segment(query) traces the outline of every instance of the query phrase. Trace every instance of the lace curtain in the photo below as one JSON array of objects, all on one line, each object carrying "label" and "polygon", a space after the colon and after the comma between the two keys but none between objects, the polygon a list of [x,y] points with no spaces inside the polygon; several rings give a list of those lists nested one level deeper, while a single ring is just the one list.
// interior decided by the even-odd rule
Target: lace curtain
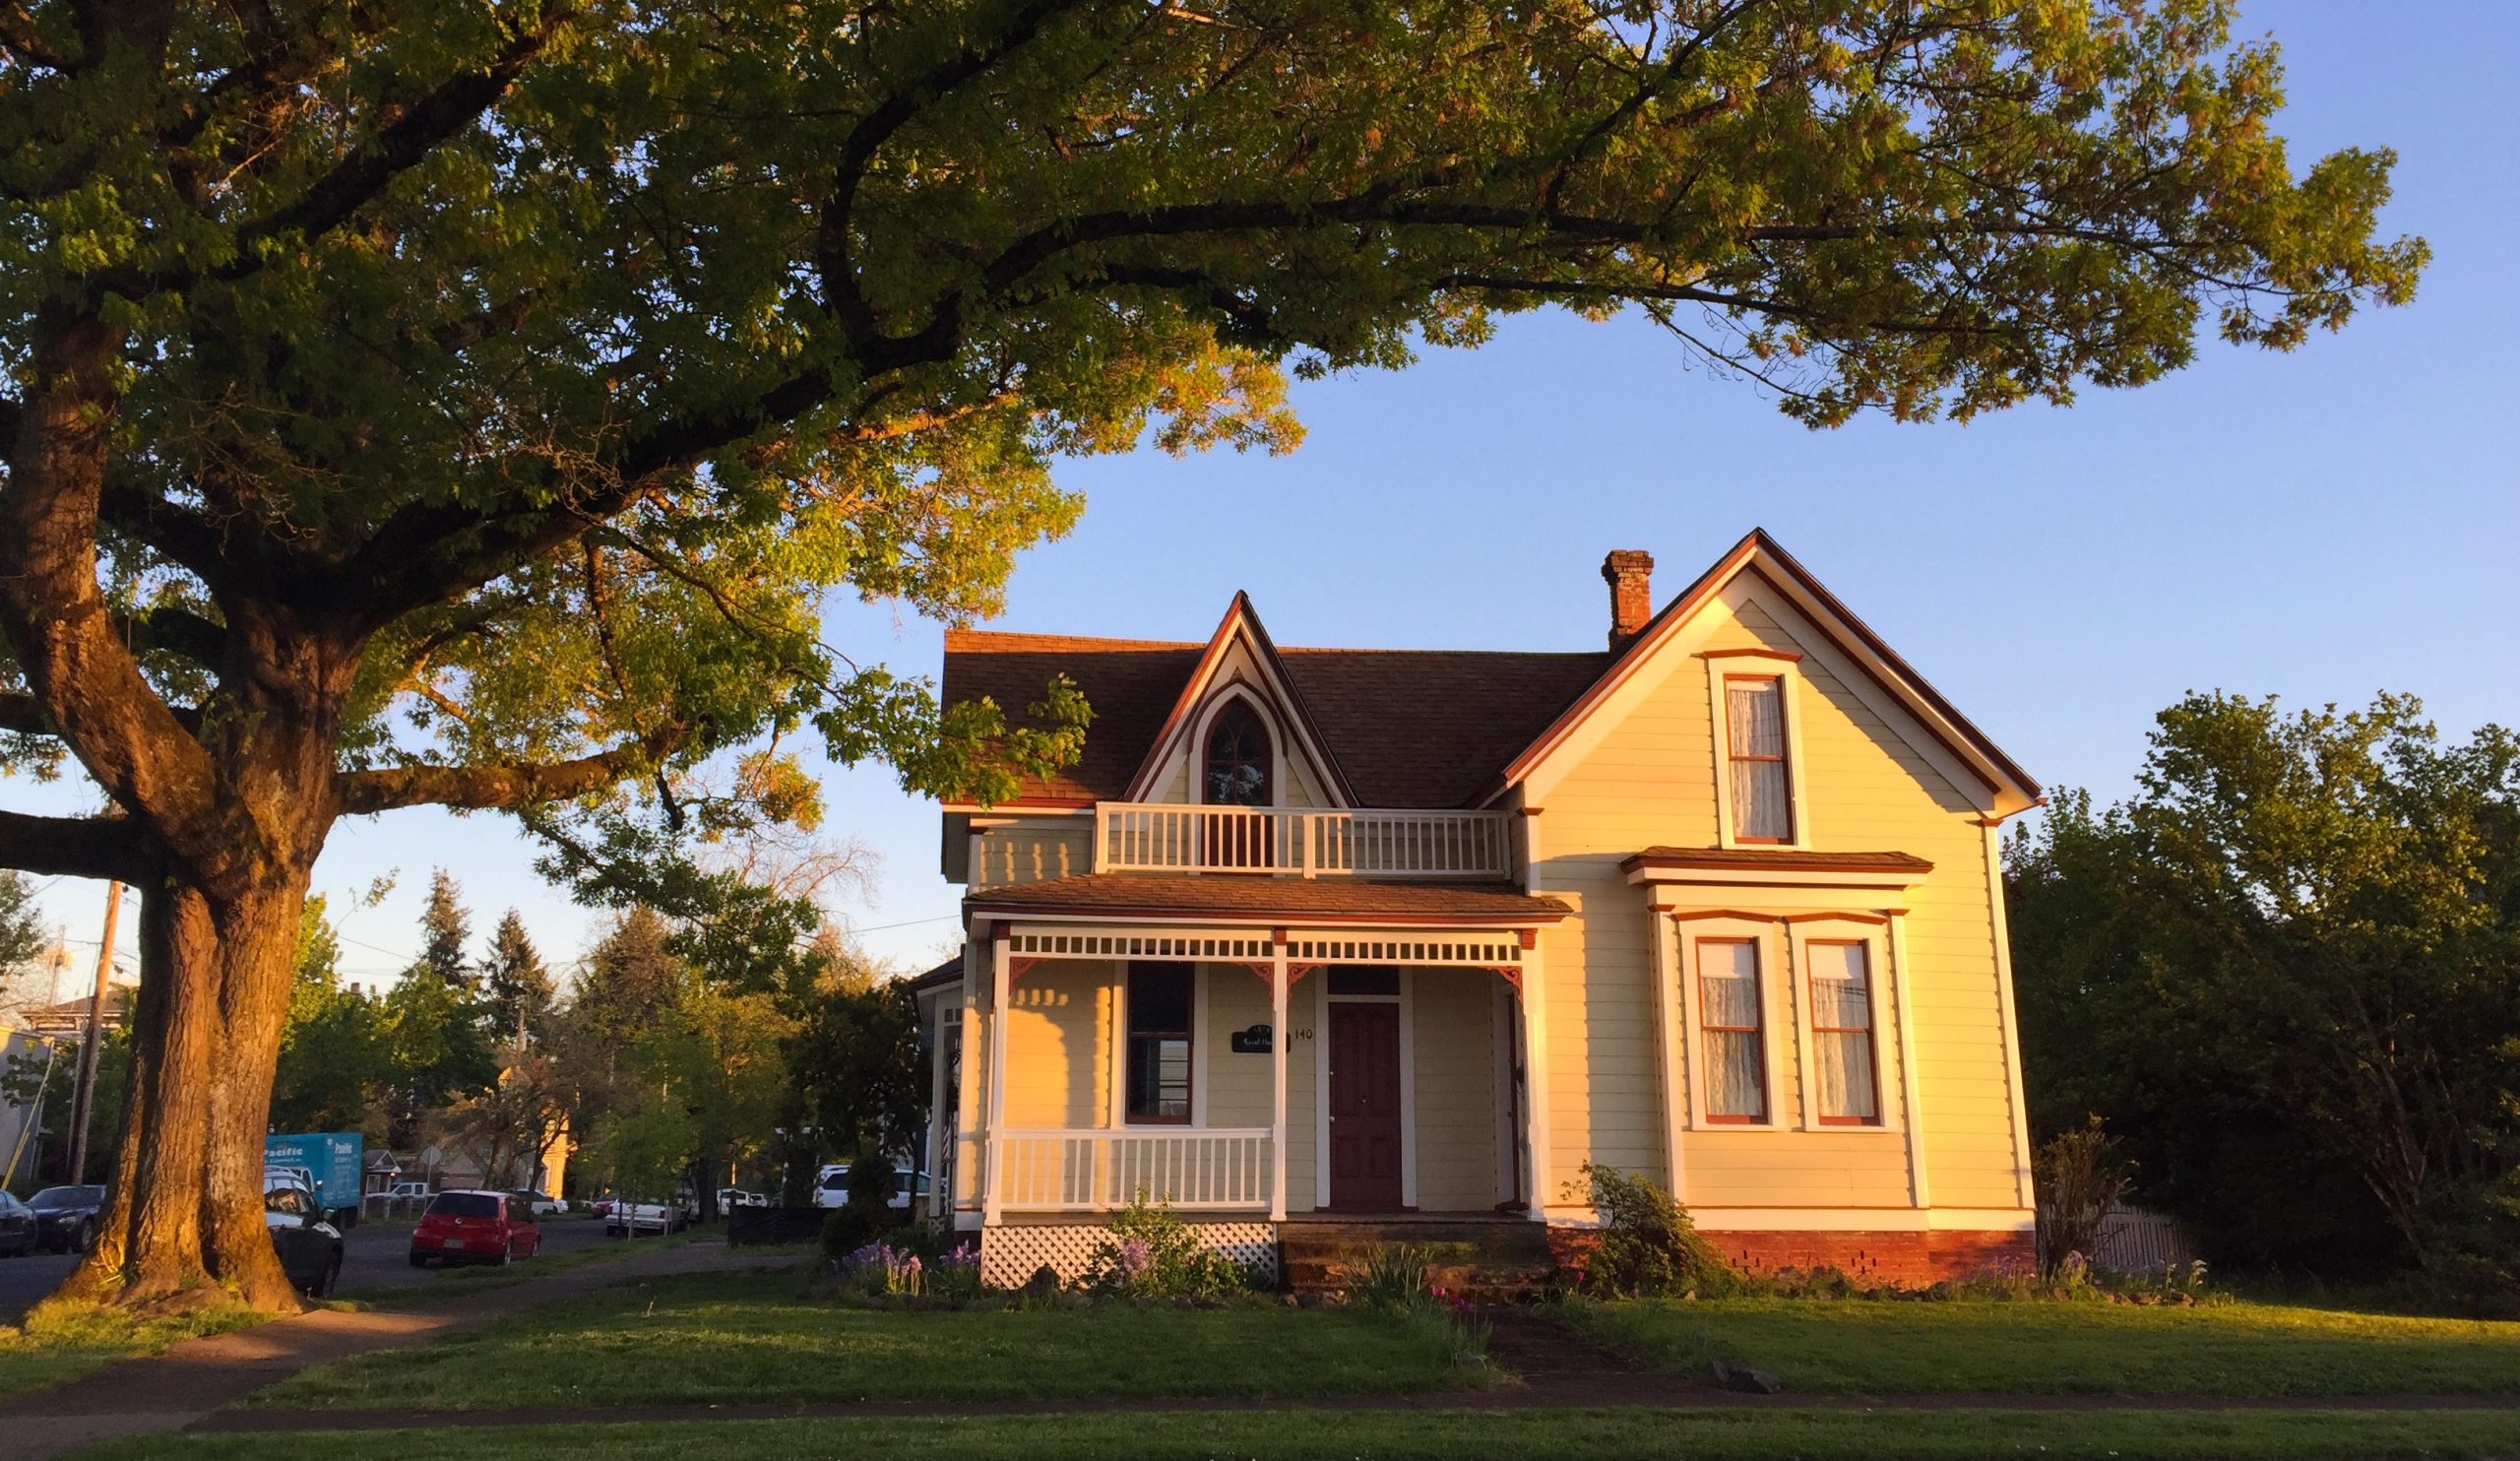
[{"label": "lace curtain", "polygon": [[1877,1118],[1877,1083],[1875,1074],[1867,946],[1859,942],[1813,942],[1805,947],[1810,964],[1814,1075],[1819,1113],[1825,1119],[1867,1121]]},{"label": "lace curtain", "polygon": [[1777,679],[1729,682],[1727,692],[1734,835],[1745,840],[1785,842],[1792,837],[1781,686]]},{"label": "lace curtain", "polygon": [[1697,945],[1700,985],[1701,1023],[1708,1082],[1707,1114],[1718,1117],[1763,1121],[1766,1115],[1757,945],[1751,942],[1707,940]]}]

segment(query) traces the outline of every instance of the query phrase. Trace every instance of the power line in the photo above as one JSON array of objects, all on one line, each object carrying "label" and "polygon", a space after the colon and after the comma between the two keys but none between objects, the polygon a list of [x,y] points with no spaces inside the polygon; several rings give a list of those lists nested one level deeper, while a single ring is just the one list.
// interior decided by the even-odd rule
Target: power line
[{"label": "power line", "polygon": [[859,926],[851,925],[845,930],[851,934],[877,931],[883,931],[923,924],[960,920],[961,914],[939,916],[885,924]]}]

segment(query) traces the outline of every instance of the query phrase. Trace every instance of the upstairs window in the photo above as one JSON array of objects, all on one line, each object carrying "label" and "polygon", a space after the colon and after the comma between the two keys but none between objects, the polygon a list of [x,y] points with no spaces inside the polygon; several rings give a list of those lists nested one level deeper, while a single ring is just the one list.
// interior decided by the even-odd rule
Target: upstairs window
[{"label": "upstairs window", "polygon": [[1794,840],[1791,779],[1788,764],[1783,678],[1775,675],[1733,676],[1725,679],[1732,837],[1740,843],[1788,844]]},{"label": "upstairs window", "polygon": [[1861,940],[1813,940],[1802,946],[1809,970],[1813,1076],[1820,1123],[1850,1125],[1879,1124],[1880,1112],[1873,1029],[1869,944]]},{"label": "upstairs window", "polygon": [[1192,1117],[1193,972],[1188,964],[1133,963],[1129,966],[1125,998],[1126,1039],[1125,1116],[1129,1123],[1188,1123]]},{"label": "upstairs window", "polygon": [[1706,1084],[1704,1112],[1708,1121],[1730,1123],[1762,1123],[1769,1119],[1758,940],[1706,938],[1695,941]]},{"label": "upstairs window", "polygon": [[1238,699],[1229,702],[1213,721],[1205,749],[1202,799],[1209,804],[1247,806],[1274,805],[1271,741],[1264,724],[1248,704]]}]

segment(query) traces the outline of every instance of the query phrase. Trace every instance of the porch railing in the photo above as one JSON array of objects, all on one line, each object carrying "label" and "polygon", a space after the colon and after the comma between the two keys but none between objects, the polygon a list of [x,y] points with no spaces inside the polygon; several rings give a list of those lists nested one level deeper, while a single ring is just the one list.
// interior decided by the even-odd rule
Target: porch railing
[{"label": "porch railing", "polygon": [[1152,1130],[1078,1129],[1006,1131],[990,1139],[987,1178],[998,1206],[1020,1211],[1102,1211],[1121,1208],[1142,1196],[1183,1209],[1268,1209],[1272,1201],[1272,1134],[1266,1127]]},{"label": "porch railing", "polygon": [[1096,811],[1097,868],[1108,872],[1149,871],[1292,874],[1303,877],[1339,876],[1502,878],[1512,874],[1512,818],[1505,812],[1375,809],[1304,810],[1275,807],[1244,808],[1188,804],[1102,802]]}]

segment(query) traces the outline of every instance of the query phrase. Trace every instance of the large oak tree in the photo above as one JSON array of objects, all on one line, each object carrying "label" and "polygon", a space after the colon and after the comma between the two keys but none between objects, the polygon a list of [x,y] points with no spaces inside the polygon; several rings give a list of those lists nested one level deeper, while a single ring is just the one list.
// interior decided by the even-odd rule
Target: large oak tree
[{"label": "large oak tree", "polygon": [[1768,380],[1792,414],[1823,425],[1874,407],[1914,420],[2150,380],[2187,361],[2202,329],[2276,348],[2412,291],[2423,245],[2374,239],[2391,157],[2350,150],[2297,169],[2271,127],[2282,100],[2273,46],[2229,43],[2229,6],[2206,0],[795,0],[776,5],[701,0],[0,0],[0,744],[22,758],[66,753],[112,808],[89,820],[0,813],[0,866],[125,879],[145,887],[135,1102],[105,1230],[75,1290],[149,1304],[213,1279],[259,1305],[291,1303],[262,1228],[255,1167],[308,872],[336,821],[416,805],[523,809],[633,788],[671,816],[811,815],[780,738],[811,730],[840,758],[888,757],[914,787],[986,797],[1017,764],[1074,754],[1084,711],[1048,689],[1039,717],[954,706],[820,641],[816,607],[831,591],[893,597],[944,617],[987,612],[1015,551],[1071,521],[1049,462],[1136,443],[1290,445],[1279,373],[1403,363],[1414,344],[1477,344],[1499,310],[1641,308],[1693,350]]}]

